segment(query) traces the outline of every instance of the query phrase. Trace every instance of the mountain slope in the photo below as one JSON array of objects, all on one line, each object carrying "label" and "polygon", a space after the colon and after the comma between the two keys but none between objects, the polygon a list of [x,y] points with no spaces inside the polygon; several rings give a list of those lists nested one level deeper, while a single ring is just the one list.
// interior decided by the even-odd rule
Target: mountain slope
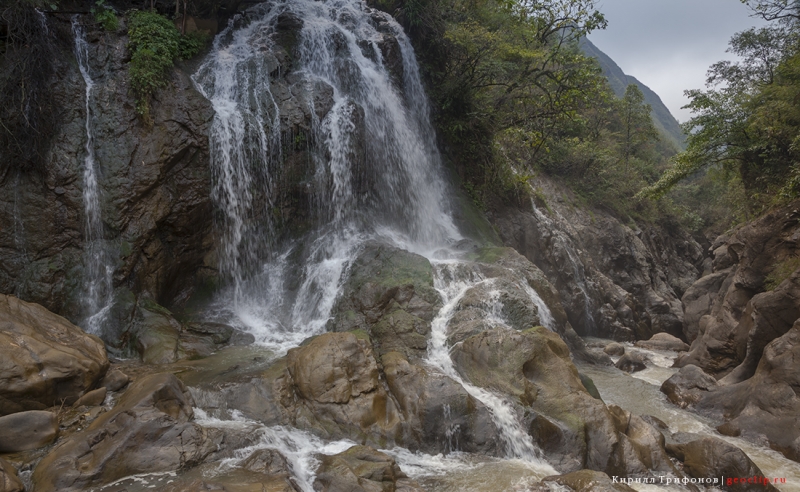
[{"label": "mountain slope", "polygon": [[657,94],[644,84],[632,76],[625,74],[621,68],[607,55],[585,38],[581,42],[581,47],[585,54],[597,59],[615,94],[619,97],[623,97],[626,87],[630,84],[636,84],[644,95],[646,103],[652,107],[652,118],[659,131],[680,148],[685,148],[685,137],[678,122],[673,116]]}]

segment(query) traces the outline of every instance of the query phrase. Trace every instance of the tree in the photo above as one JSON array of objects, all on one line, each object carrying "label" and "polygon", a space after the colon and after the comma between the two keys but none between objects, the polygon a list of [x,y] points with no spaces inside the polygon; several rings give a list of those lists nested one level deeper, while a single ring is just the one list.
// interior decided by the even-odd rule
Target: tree
[{"label": "tree", "polygon": [[796,0],[741,0],[742,3],[747,4],[750,9],[757,15],[768,21],[783,20],[793,22],[800,20],[800,1]]},{"label": "tree", "polygon": [[630,158],[639,147],[647,142],[658,138],[658,134],[651,117],[651,106],[644,103],[644,95],[636,84],[629,84],[622,99],[623,143],[623,160],[626,172],[628,170]]},{"label": "tree", "polygon": [[[723,61],[713,65],[709,71],[706,90],[685,91],[691,101],[688,106],[694,115],[683,127],[688,136],[686,151],[676,156],[675,165],[665,173],[658,182],[642,191],[643,196],[660,197],[680,181],[710,167],[722,167],[736,174],[749,197],[764,206],[770,194],[794,195],[797,187],[789,177],[795,176],[800,185],[796,156],[800,142],[796,138],[800,129],[800,116],[797,110],[797,99],[800,88],[798,28],[792,24],[781,22],[758,30],[754,28],[735,35],[731,41],[729,50],[743,58],[738,62]],[[787,2],[750,2],[757,12],[776,16],[780,7],[786,9]]]}]

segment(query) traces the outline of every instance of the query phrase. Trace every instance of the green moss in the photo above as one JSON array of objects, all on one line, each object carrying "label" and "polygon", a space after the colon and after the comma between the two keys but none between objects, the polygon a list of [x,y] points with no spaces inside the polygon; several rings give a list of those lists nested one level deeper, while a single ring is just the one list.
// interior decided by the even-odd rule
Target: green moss
[{"label": "green moss", "polygon": [[486,247],[480,249],[477,254],[475,258],[476,261],[484,263],[494,263],[498,261],[506,255],[505,248],[501,247]]},{"label": "green moss", "polygon": [[800,257],[792,256],[774,264],[770,272],[765,279],[764,286],[766,290],[772,290],[778,287],[781,283],[792,275],[800,266]]},{"label": "green moss", "polygon": [[139,301],[140,306],[144,309],[151,312],[160,314],[171,317],[172,313],[167,309],[159,304],[149,299],[141,298]]},{"label": "green moss", "polygon": [[370,341],[370,339],[369,335],[365,330],[361,329],[357,329],[355,330],[351,330],[350,333],[351,333],[359,340],[363,340]]}]

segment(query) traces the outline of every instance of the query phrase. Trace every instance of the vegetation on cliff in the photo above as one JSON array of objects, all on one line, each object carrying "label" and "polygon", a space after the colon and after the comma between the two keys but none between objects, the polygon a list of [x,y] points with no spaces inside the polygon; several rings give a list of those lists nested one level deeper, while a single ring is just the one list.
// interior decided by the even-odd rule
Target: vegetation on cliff
[{"label": "vegetation on cliff", "polygon": [[531,195],[530,178],[541,172],[564,181],[589,204],[609,209],[626,221],[628,217],[650,219],[666,215],[676,219],[680,214],[673,206],[631,200],[641,188],[654,183],[677,150],[675,144],[661,141],[650,117],[651,108],[645,104],[641,91],[633,84],[621,99],[616,97],[596,61],[582,53],[578,41],[592,31],[607,25],[594,0],[522,1],[469,0],[446,2],[439,0],[416,0],[395,4],[380,4],[382,8],[392,11],[403,21],[415,42],[437,111],[436,122],[447,151],[466,188],[478,204],[485,207],[498,200],[504,203],[525,203]]},{"label": "vegetation on cliff", "polygon": [[689,138],[687,149],[676,157],[674,165],[653,185],[644,190],[642,196],[661,197],[680,182],[692,178],[697,179],[698,173],[708,172],[717,188],[707,195],[712,202],[720,196],[737,196],[739,200],[728,200],[737,212],[740,220],[800,195],[800,106],[796,105],[800,94],[800,13],[797,4],[779,0],[745,1],[756,14],[774,22],[766,27],[754,28],[738,33],[731,39],[729,51],[741,58],[738,62],[724,61],[714,64],[708,72],[707,89],[685,91],[691,100],[688,106],[695,115],[683,126]]}]

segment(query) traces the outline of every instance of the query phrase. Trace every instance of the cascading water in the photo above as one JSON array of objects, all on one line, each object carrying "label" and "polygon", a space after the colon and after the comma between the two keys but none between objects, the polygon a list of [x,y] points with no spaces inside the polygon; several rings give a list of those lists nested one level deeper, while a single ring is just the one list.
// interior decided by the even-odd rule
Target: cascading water
[{"label": "cascading water", "polygon": [[94,82],[90,75],[89,64],[88,46],[83,29],[76,15],[72,20],[72,28],[75,41],[75,54],[85,85],[85,105],[86,115],[85,122],[86,138],[83,174],[83,194],[85,218],[84,223],[85,230],[84,237],[86,246],[84,253],[85,283],[85,310],[87,315],[84,322],[86,331],[93,334],[101,334],[104,320],[112,301],[112,283],[113,267],[104,240],[100,203],[100,194],[98,186],[91,107],[91,98]]},{"label": "cascading water", "polygon": [[[428,116],[428,108],[413,52],[403,31],[389,15],[374,11],[354,0],[298,1],[262,4],[248,11],[247,20],[239,19],[217,37],[210,55],[193,78],[199,90],[211,101],[216,112],[210,137],[215,200],[221,213],[221,271],[231,280],[232,290],[225,303],[232,316],[262,342],[281,351],[323,330],[347,268],[366,239],[400,237],[416,251],[431,251],[461,238],[444,203],[445,186],[439,175],[440,162]],[[292,70],[295,86],[307,92],[313,174],[310,184],[315,224],[305,238],[288,245],[276,243],[273,215],[280,172],[285,159],[282,147],[292,131],[283,129],[281,106],[276,100],[276,76],[282,69],[273,53],[281,22],[288,18],[300,24]],[[401,94],[380,45],[391,39],[398,43],[403,69]],[[332,89],[332,106],[320,121],[313,102],[320,87]]]},{"label": "cascading water", "polygon": [[[459,302],[470,289],[481,283],[492,282],[470,268],[470,264],[455,260],[447,261],[434,261],[434,286],[442,297],[443,306],[431,324],[431,337],[428,350],[428,362],[464,387],[467,392],[482,403],[488,408],[506,446],[506,452],[509,457],[521,459],[539,464],[544,467],[550,467],[541,457],[541,452],[534,444],[530,436],[521,425],[512,406],[501,398],[486,390],[473,385],[464,380],[457,371],[450,356],[447,340],[447,328]],[[500,323],[500,318],[495,315],[492,320]],[[500,310],[492,309],[489,314],[496,314]]]}]

